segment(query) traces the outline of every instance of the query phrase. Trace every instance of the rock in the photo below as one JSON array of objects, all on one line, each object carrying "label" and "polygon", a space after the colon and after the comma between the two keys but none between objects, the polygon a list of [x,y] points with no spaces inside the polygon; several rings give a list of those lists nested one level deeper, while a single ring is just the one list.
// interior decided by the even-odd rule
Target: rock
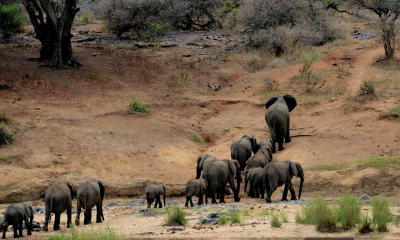
[{"label": "rock", "polygon": [[208,214],[206,218],[219,218],[220,214],[218,213],[212,213]]},{"label": "rock", "polygon": [[179,204],[179,202],[175,200],[166,200],[166,204],[170,205],[174,205]]},{"label": "rock", "polygon": [[235,209],[231,208],[232,209],[228,209],[227,212],[239,212],[239,209]]},{"label": "rock", "polygon": [[290,209],[286,206],[282,207],[285,209]]},{"label": "rock", "polygon": [[118,206],[118,204],[114,202],[112,202],[108,204],[105,206],[108,207]]},{"label": "rock", "polygon": [[356,125],[356,127],[361,127],[362,125],[360,121],[358,121]]},{"label": "rock", "polygon": [[146,232],[142,233],[138,233],[143,235],[146,234],[154,234],[154,232]]},{"label": "rock", "polygon": [[219,224],[219,220],[217,219],[210,219],[212,220],[208,220],[207,224],[212,225],[218,225]]},{"label": "rock", "polygon": [[132,213],[128,213],[127,215],[131,215],[138,214],[137,212],[130,212]]},{"label": "rock", "polygon": [[189,53],[181,55],[184,57],[190,57],[192,55]]},{"label": "rock", "polygon": [[182,228],[169,228],[171,229],[167,229],[167,231],[183,231],[186,229]]},{"label": "rock", "polygon": [[146,204],[144,200],[133,200],[133,201],[126,203],[122,204],[125,206],[132,206],[130,207],[144,205]]},{"label": "rock", "polygon": [[201,219],[200,221],[195,224],[198,225],[202,225],[206,223],[207,221],[207,219]]},{"label": "rock", "polygon": [[33,210],[34,213],[41,214],[45,213],[45,209],[43,208],[37,207],[36,206]]},{"label": "rock", "polygon": [[137,211],[140,213],[142,213],[151,211],[151,209],[141,209]]},{"label": "rock", "polygon": [[329,101],[331,102],[334,102],[336,99],[332,97],[332,99],[331,97]]},{"label": "rock", "polygon": [[71,213],[72,211],[72,214],[76,214],[77,212],[77,210],[76,209],[72,209]]},{"label": "rock", "polygon": [[367,194],[362,195],[359,199],[364,200],[370,200],[373,198]]}]

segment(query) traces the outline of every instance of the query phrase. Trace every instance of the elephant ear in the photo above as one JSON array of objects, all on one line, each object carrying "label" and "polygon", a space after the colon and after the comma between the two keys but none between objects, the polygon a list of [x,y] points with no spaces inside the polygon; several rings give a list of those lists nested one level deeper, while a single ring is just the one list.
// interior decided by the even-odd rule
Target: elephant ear
[{"label": "elephant ear", "polygon": [[197,160],[197,165],[199,169],[202,169],[202,166],[204,162],[204,160],[210,156],[212,156],[208,154],[206,155],[200,155]]},{"label": "elephant ear", "polygon": [[304,178],[304,174],[302,166],[298,163],[296,163],[296,166],[298,171],[298,175],[300,178]]},{"label": "elephant ear", "polygon": [[100,196],[102,200],[104,199],[105,191],[105,187],[102,181],[100,180],[98,180],[98,182],[100,190]]},{"label": "elephant ear", "polygon": [[277,97],[273,97],[271,98],[267,101],[265,105],[266,107],[267,110],[271,105],[273,105],[278,98]]},{"label": "elephant ear", "polygon": [[283,98],[285,101],[289,109],[289,113],[290,112],[297,106],[297,102],[294,96],[289,94],[285,95],[284,94]]},{"label": "elephant ear", "polygon": [[33,210],[32,207],[26,204],[25,205],[25,211],[26,215],[30,218],[33,214]]},{"label": "elephant ear", "polygon": [[290,165],[292,173],[294,176],[298,177],[299,174],[298,173],[297,163],[294,162],[290,162]]},{"label": "elephant ear", "polygon": [[73,186],[71,182],[69,181],[67,181],[67,185],[70,190],[71,195],[71,199],[72,201],[74,196],[73,191]]},{"label": "elephant ear", "polygon": [[235,160],[228,160],[228,164],[231,175],[235,176],[236,175],[237,167],[235,162],[238,162]]},{"label": "elephant ear", "polygon": [[251,140],[253,152],[254,154],[258,151],[257,146],[257,141],[255,137],[254,136],[253,134],[251,138],[250,140]]}]

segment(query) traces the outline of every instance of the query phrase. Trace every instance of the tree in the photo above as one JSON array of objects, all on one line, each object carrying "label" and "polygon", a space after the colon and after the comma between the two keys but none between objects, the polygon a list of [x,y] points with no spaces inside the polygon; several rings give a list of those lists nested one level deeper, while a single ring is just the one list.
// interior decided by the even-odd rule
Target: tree
[{"label": "tree", "polygon": [[[396,21],[398,20],[400,13],[400,0],[350,0],[344,1],[334,0],[330,0],[326,2],[327,9],[333,9],[339,12],[342,12],[360,17],[359,10],[367,10],[378,15],[379,19],[379,27],[382,31],[382,36],[386,59],[393,59],[395,50],[395,39],[398,29],[396,26]],[[342,9],[343,6],[349,9]],[[352,7],[354,12],[351,11]]]},{"label": "tree", "polygon": [[41,42],[42,46],[39,61],[50,60],[49,67],[60,69],[67,65],[71,67],[77,67],[82,65],[74,59],[72,52],[71,38],[74,36],[71,33],[72,24],[76,14],[80,10],[76,6],[78,0],[23,0],[22,2],[26,9],[36,33],[36,37]]}]

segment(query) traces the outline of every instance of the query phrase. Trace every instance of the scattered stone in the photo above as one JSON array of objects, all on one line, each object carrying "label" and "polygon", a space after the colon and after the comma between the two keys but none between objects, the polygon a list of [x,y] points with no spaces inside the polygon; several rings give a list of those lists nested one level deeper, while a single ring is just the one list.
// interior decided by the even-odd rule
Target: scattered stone
[{"label": "scattered stone", "polygon": [[33,209],[34,215],[36,213],[37,214],[41,214],[45,213],[45,209],[44,208],[36,207]]},{"label": "scattered stone", "polygon": [[286,206],[282,207],[285,209],[290,209]]},{"label": "scattered stone", "polygon": [[108,204],[105,206],[108,207],[118,206],[118,204],[114,202],[112,202]]},{"label": "scattered stone", "polygon": [[183,231],[186,229],[182,228],[169,228],[171,229],[167,229],[167,231]]},{"label": "scattered stone", "polygon": [[356,125],[356,127],[361,127],[362,125],[360,121],[358,121]]},{"label": "scattered stone", "polygon": [[149,234],[154,234],[154,232],[145,232],[143,233],[138,233],[142,235]]},{"label": "scattered stone", "polygon": [[207,223],[210,225],[218,225],[219,224],[219,220],[217,219],[211,219],[210,221],[209,219]]},{"label": "scattered stone", "polygon": [[364,200],[370,200],[373,198],[367,194],[362,195],[359,199]]},{"label": "scattered stone", "polygon": [[141,209],[137,211],[140,213],[142,213],[151,211],[151,209]]},{"label": "scattered stone", "polygon": [[130,212],[132,213],[128,213],[127,215],[131,215],[138,214],[137,212]]},{"label": "scattered stone", "polygon": [[207,222],[207,219],[201,219],[200,221],[195,224],[197,225],[202,225]]},{"label": "scattered stone", "polygon": [[166,204],[170,205],[174,205],[179,204],[179,202],[175,200],[166,200]]},{"label": "scattered stone", "polygon": [[190,57],[192,55],[188,53],[186,54],[181,55],[184,57]]},{"label": "scattered stone", "polygon": [[239,212],[239,209],[235,209],[231,208],[232,209],[228,209],[227,212]]},{"label": "scattered stone", "polygon": [[336,99],[332,97],[332,99],[331,97],[329,101],[331,102],[334,102]]},{"label": "scattered stone", "polygon": [[129,207],[144,205],[146,204],[144,200],[133,200],[133,201],[126,203],[122,204],[125,206],[131,206]]}]

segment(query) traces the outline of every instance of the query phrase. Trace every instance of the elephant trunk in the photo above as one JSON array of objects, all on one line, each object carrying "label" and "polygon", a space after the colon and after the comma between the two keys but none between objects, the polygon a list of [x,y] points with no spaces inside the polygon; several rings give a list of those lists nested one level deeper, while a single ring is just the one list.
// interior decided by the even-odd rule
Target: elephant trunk
[{"label": "elephant trunk", "polygon": [[196,171],[196,179],[200,179],[201,171],[199,166],[197,166]]},{"label": "elephant trunk", "polygon": [[297,199],[300,199],[303,186],[304,181],[304,177],[301,178],[301,179],[299,191],[299,198]]}]

